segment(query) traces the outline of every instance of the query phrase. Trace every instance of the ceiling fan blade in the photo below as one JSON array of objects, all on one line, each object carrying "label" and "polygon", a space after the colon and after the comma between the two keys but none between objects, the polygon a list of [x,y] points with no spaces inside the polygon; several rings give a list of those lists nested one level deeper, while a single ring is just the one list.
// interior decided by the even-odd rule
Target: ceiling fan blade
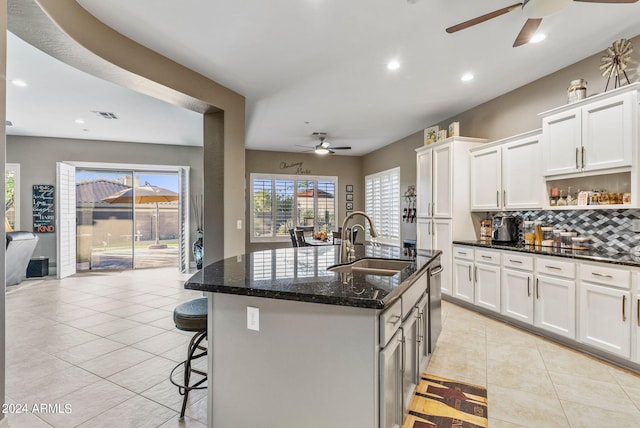
[{"label": "ceiling fan blade", "polygon": [[573,1],[581,2],[602,3],[616,4],[614,3],[622,4],[628,4],[635,3],[639,0],[575,0]]},{"label": "ceiling fan blade", "polygon": [[340,147],[331,147],[331,150],[349,150],[352,148],[349,146],[344,146]]},{"label": "ceiling fan blade", "polygon": [[524,3],[517,3],[512,5],[483,15],[461,23],[450,27],[446,29],[446,33],[453,33],[467,28],[489,20],[507,13],[522,7]]},{"label": "ceiling fan blade", "polygon": [[523,26],[514,43],[512,47],[517,47],[528,43],[537,30],[542,21],[542,18],[537,18],[533,19],[528,19]]}]

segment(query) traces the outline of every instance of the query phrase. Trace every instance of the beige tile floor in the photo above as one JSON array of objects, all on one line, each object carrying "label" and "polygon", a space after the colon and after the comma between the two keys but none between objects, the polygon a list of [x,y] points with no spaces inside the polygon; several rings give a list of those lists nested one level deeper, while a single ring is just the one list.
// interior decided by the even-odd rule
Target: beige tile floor
[{"label": "beige tile floor", "polygon": [[11,428],[60,427],[206,427],[206,391],[193,391],[190,395],[184,423],[179,423],[178,418],[182,397],[168,379],[171,369],[185,358],[187,344],[192,334],[176,330],[172,320],[172,311],[176,305],[202,295],[194,291],[184,290],[183,283],[190,275],[181,275],[175,267],[168,268],[105,272],[77,275],[63,280],[47,279],[28,280],[8,290],[6,300],[7,361],[6,370],[6,389],[7,403],[26,404],[31,411],[34,404],[70,404],[71,413],[51,412],[8,415]]},{"label": "beige tile floor", "polygon": [[[181,398],[167,377],[172,367],[183,358],[190,334],[176,330],[172,321],[172,310],[178,303],[201,296],[196,292],[183,290],[183,282],[189,275],[180,275],[174,267],[79,275],[61,280],[28,280],[7,292],[6,307],[7,352],[6,383],[7,403],[71,404],[71,414],[52,413],[9,415],[11,428],[64,427],[206,427],[206,400],[204,390],[192,393],[185,423],[177,422]],[[488,387],[490,427],[640,427],[640,376],[636,375],[505,324],[445,302],[443,306],[443,331],[427,371],[433,374]]]},{"label": "beige tile floor", "polygon": [[640,427],[640,376],[563,346],[444,301],[443,308],[443,331],[426,372],[436,375],[487,387],[489,405],[489,424],[490,428],[513,427]]}]

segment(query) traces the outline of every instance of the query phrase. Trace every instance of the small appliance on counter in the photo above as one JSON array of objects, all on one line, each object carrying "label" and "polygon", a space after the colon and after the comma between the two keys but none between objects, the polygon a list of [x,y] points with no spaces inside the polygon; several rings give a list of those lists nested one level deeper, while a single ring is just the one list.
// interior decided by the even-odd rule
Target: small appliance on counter
[{"label": "small appliance on counter", "polygon": [[518,241],[518,230],[516,217],[512,216],[497,216],[493,218],[492,225],[492,233],[491,237],[493,242],[514,242]]}]

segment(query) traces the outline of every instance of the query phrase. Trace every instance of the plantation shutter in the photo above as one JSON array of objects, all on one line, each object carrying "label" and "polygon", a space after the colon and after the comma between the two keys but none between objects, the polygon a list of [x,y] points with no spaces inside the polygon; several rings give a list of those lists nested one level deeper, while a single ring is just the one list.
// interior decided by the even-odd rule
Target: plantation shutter
[{"label": "plantation shutter", "polygon": [[[373,220],[379,233],[378,242],[390,245],[400,246],[400,168],[394,168],[389,170],[374,174],[365,177],[365,211]],[[367,230],[367,238],[370,238]]]}]

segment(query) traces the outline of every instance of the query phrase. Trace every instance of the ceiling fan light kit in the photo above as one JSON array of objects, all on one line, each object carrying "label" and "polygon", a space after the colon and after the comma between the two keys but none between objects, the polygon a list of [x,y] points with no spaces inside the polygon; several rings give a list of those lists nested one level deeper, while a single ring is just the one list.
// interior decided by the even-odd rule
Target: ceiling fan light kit
[{"label": "ceiling fan light kit", "polygon": [[541,23],[543,18],[548,16],[561,10],[573,2],[590,3],[615,4],[628,4],[635,3],[639,0],[523,0],[522,2],[511,5],[446,28],[446,33],[454,33],[516,10],[521,10],[527,19],[515,40],[513,47],[517,47],[530,43]]}]

